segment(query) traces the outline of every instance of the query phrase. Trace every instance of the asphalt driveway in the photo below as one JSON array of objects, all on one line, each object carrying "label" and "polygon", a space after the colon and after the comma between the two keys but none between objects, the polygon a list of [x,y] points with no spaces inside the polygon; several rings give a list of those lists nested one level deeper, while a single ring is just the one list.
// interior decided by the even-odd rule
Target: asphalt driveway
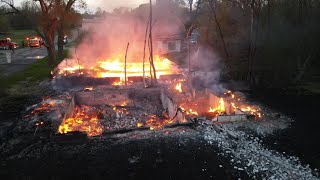
[{"label": "asphalt driveway", "polygon": [[[0,53],[0,78],[4,78],[24,69],[25,68],[29,65],[34,63],[46,56],[47,56],[47,52],[46,48],[42,47],[44,48],[26,48],[16,49],[14,53],[11,52],[13,51],[7,50],[1,50]],[[11,62],[9,63],[8,64],[7,56],[11,56]]]}]

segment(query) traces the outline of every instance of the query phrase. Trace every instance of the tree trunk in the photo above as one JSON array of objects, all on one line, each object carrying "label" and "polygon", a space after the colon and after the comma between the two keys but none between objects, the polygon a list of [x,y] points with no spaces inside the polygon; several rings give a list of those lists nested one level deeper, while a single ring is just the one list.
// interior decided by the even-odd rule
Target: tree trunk
[{"label": "tree trunk", "polygon": [[250,82],[252,82],[252,65],[253,61],[254,37],[255,37],[254,33],[255,15],[254,11],[255,5],[255,0],[251,0],[250,7],[250,18],[251,16],[250,23],[250,33],[249,37],[250,37],[249,41],[248,62],[248,69],[247,80]]},{"label": "tree trunk", "polygon": [[223,46],[224,51],[226,56],[226,59],[229,59],[229,55],[226,44],[224,39],[224,35],[223,35],[220,23],[217,18],[217,16],[214,4],[213,4],[212,0],[207,0],[209,1],[209,5],[213,14],[214,20],[218,28],[218,30]]},{"label": "tree trunk", "polygon": [[55,59],[56,59],[55,49],[53,45],[52,47],[52,43],[51,45],[47,47],[48,57],[48,62],[49,66],[53,68],[54,66],[55,68],[56,63]]},{"label": "tree trunk", "polygon": [[193,7],[192,9],[193,4],[193,0],[189,0],[189,9],[190,19],[192,15],[192,11]]},{"label": "tree trunk", "polygon": [[49,63],[50,67],[52,67],[56,66],[56,56],[54,39],[55,35],[56,21],[52,21],[52,25],[51,25],[49,30],[47,32],[45,37],[47,38],[45,39],[47,44],[48,58],[48,65]]},{"label": "tree trunk", "polygon": [[58,23],[60,24],[58,30],[58,59],[61,60],[64,58],[64,41],[63,43],[64,37],[64,33],[63,29],[64,29],[62,22]]}]

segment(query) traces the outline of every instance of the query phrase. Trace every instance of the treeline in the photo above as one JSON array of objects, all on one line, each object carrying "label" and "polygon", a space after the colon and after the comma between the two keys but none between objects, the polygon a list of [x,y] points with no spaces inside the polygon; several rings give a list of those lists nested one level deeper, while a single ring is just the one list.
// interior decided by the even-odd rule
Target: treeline
[{"label": "treeline", "polygon": [[7,32],[14,29],[14,30],[33,29],[36,27],[36,23],[31,23],[24,17],[27,15],[31,17],[34,21],[35,22],[39,21],[39,17],[37,12],[38,7],[37,7],[32,4],[25,1],[25,2],[21,4],[22,5],[16,8],[23,13],[19,14],[12,10],[12,8],[5,6],[0,6],[0,22],[1,26],[0,27],[0,31],[5,32]]},{"label": "treeline", "polygon": [[223,58],[224,63],[222,79],[231,80],[242,80],[247,81],[253,88],[286,88],[290,86],[304,85],[306,83],[320,82],[320,75],[319,70],[320,64],[318,59],[320,50],[318,44],[320,41],[320,1],[315,0],[220,0],[203,0],[199,9],[191,11],[193,15],[198,14],[196,20],[190,23],[196,23],[201,32],[201,41],[213,47]]}]

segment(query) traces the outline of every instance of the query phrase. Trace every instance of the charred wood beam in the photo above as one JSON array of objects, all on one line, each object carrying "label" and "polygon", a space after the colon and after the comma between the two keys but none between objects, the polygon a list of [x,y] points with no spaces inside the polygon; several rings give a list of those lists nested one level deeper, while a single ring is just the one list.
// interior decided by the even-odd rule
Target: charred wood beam
[{"label": "charred wood beam", "polygon": [[102,133],[103,136],[108,136],[118,134],[122,134],[135,131],[141,131],[150,130],[150,127],[136,127],[138,128],[123,129],[114,130],[108,131]]}]

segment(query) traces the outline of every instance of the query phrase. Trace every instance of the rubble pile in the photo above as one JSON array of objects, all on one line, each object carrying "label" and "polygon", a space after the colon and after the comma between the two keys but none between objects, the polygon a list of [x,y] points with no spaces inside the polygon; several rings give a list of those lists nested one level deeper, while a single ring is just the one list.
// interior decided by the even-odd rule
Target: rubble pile
[{"label": "rubble pile", "polygon": [[21,121],[18,122],[17,126],[13,129],[13,133],[17,135],[22,134],[26,134],[30,133],[34,134],[34,136],[42,132],[47,133],[51,133],[55,131],[61,123],[67,107],[71,99],[70,93],[65,93],[59,96],[45,97],[40,103],[27,107],[24,113],[23,112],[24,116]]}]

